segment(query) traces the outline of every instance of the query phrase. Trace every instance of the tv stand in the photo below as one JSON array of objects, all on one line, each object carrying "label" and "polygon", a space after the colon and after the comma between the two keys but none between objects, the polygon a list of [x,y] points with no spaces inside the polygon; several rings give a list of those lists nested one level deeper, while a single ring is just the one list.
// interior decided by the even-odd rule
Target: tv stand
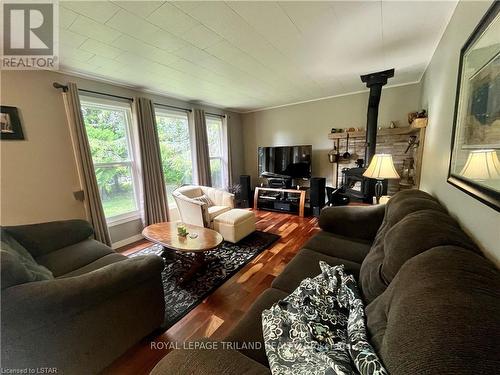
[{"label": "tv stand", "polygon": [[306,190],[302,189],[298,190],[296,189],[261,187],[256,187],[254,197],[254,210],[263,209],[261,210],[277,211],[297,214],[301,217],[304,217],[306,194]]}]

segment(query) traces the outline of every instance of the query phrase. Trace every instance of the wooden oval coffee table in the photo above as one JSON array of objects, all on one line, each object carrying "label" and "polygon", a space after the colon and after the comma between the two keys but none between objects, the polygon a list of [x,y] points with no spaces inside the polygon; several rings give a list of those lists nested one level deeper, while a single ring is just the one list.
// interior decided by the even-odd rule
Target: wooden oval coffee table
[{"label": "wooden oval coffee table", "polygon": [[[190,234],[194,233],[198,235],[195,239],[188,236],[182,237],[177,234],[177,223],[173,222],[164,222],[147,226],[141,233],[146,239],[163,246],[162,256],[166,259],[178,258],[179,257],[190,262],[191,266],[182,277],[181,283],[185,283],[191,280],[198,271],[206,266],[205,252],[216,249],[223,241],[223,237],[217,232],[211,229],[188,224],[184,224]],[[183,256],[187,253],[194,253],[194,258]]]}]

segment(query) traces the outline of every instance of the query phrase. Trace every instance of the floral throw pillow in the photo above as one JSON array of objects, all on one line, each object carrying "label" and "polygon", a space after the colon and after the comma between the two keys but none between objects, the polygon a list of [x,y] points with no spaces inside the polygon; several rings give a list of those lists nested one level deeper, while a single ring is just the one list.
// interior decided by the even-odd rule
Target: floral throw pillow
[{"label": "floral throw pillow", "polygon": [[283,300],[276,303],[268,310],[262,312],[262,321],[265,347],[271,370],[273,375],[310,374],[320,375],[343,374],[384,375],[388,374],[367,338],[363,303],[353,276],[345,273],[343,266],[332,267],[324,262],[320,262],[322,273],[314,278],[304,279],[296,290]]}]

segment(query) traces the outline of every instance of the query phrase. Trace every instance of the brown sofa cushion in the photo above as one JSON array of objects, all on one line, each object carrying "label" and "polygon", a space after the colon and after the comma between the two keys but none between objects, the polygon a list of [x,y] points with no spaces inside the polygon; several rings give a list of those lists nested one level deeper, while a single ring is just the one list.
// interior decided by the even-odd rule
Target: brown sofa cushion
[{"label": "brown sofa cushion", "polygon": [[272,283],[272,287],[283,291],[289,293],[293,292],[299,285],[302,280],[309,277],[314,277],[322,273],[318,262],[323,261],[331,266],[340,265],[342,264],[347,273],[353,274],[356,280],[359,274],[360,264],[343,259],[329,256],[320,253],[306,248],[303,248],[290,262],[284,270]]},{"label": "brown sofa cushion", "polygon": [[111,264],[129,259],[129,258],[121,254],[117,253],[111,253],[100,258],[82,267],[65,274],[58,277],[62,278],[78,276],[97,270],[103,267]]},{"label": "brown sofa cushion", "polygon": [[340,258],[359,263],[361,263],[369,251],[371,246],[371,243],[367,241],[354,239],[345,237],[325,231],[321,231],[309,239],[303,246],[305,248],[310,249],[329,256]]},{"label": "brown sofa cushion", "polygon": [[247,375],[271,375],[270,369],[242,354],[235,350],[225,348],[221,342],[211,342],[207,340],[201,340],[196,343],[202,347],[194,349],[188,346],[193,344],[186,344],[185,348],[178,349],[171,352],[158,363],[151,372],[150,375],[173,375],[177,374],[202,375],[232,375],[236,374]]},{"label": "brown sofa cushion", "polygon": [[0,247],[1,251],[0,260],[1,272],[0,270],[1,280],[1,288],[4,289],[12,286],[30,282],[54,279],[53,274],[45,267],[37,263],[29,252],[18,243],[15,239],[2,229],[0,233]]},{"label": "brown sofa cushion", "polygon": [[430,210],[423,210],[409,214],[403,219],[388,230],[384,240],[384,258],[381,267],[381,276],[387,285],[392,281],[403,264],[411,258],[429,249],[439,246],[451,245],[469,249],[474,251],[478,251],[477,247],[469,237],[465,234],[456,221],[447,214],[438,211]]},{"label": "brown sofa cushion", "polygon": [[66,274],[83,267],[107,255],[116,253],[111,248],[93,239],[87,239],[80,242],[51,252],[45,255],[35,258],[37,262],[51,270],[54,276],[57,277]]},{"label": "brown sofa cushion", "polygon": [[53,251],[79,242],[89,238],[94,232],[90,224],[84,220],[75,219],[75,220],[56,221],[44,223],[33,224],[3,227],[11,235],[36,258]]},{"label": "brown sofa cushion", "polygon": [[387,283],[382,279],[381,272],[381,268],[384,258],[384,243],[385,237],[389,230],[408,215],[412,213],[424,210],[432,210],[439,212],[446,213],[446,210],[433,197],[428,194],[418,190],[404,190],[394,195],[386,205],[385,216],[371,248],[362,263],[359,278],[361,288],[364,299],[368,303],[372,301],[386,289]]},{"label": "brown sofa cushion", "polygon": [[288,294],[277,289],[271,288],[263,292],[236,326],[225,339],[224,341],[241,344],[258,342],[262,343],[260,349],[239,349],[240,352],[263,365],[268,366],[268,361],[264,346],[262,328],[262,311],[271,307],[276,302],[286,297]]},{"label": "brown sofa cushion", "polygon": [[441,246],[429,250],[412,258],[404,264],[386,291],[366,308],[368,329],[373,343],[390,374],[430,374],[443,375],[490,374],[497,373],[500,366],[500,340],[500,320],[500,273],[493,264],[481,256],[469,250],[451,246]]}]

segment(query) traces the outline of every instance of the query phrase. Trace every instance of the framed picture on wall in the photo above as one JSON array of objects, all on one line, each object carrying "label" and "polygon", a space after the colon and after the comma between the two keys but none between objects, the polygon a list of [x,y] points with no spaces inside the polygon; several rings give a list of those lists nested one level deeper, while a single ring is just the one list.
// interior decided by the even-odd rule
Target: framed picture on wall
[{"label": "framed picture on wall", "polygon": [[0,106],[0,139],[5,140],[23,140],[24,136],[17,108],[8,106]]},{"label": "framed picture on wall", "polygon": [[465,44],[461,49],[452,140],[452,145],[448,178],[448,182],[500,212],[500,12],[500,2],[494,2]]}]

